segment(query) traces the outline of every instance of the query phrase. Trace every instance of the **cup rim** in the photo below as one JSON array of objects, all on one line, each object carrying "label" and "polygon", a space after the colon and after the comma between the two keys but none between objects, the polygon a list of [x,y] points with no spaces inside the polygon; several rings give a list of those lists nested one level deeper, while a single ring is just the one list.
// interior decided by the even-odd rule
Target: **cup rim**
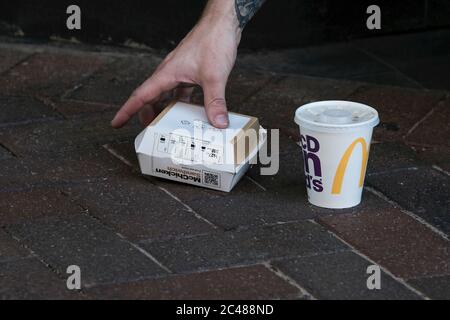
[{"label": "cup rim", "polygon": [[[334,132],[351,131],[355,129],[360,129],[364,127],[368,127],[373,128],[380,123],[379,115],[376,109],[365,104],[357,102],[352,101],[338,100],[326,100],[324,101],[318,101],[306,104],[298,108],[295,113],[295,122],[301,127],[306,127],[310,129],[315,130],[327,132]],[[370,119],[362,122],[357,123],[343,124],[334,124],[320,123],[309,120],[301,117],[300,112],[306,109],[330,104],[337,105],[352,105],[364,108],[369,110],[373,112],[374,116]]]}]

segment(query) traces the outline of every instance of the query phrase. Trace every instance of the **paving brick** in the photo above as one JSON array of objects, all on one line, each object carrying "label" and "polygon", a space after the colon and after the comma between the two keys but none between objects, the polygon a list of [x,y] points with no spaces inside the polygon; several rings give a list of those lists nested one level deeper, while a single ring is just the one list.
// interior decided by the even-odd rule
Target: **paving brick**
[{"label": "paving brick", "polygon": [[0,73],[7,71],[18,63],[25,59],[31,55],[31,53],[27,52],[20,51],[12,49],[2,48],[0,51]]},{"label": "paving brick", "polygon": [[0,161],[8,159],[10,159],[14,158],[13,154],[10,151],[5,148],[0,144]]},{"label": "paving brick", "polygon": [[125,139],[129,139],[137,136],[141,129],[136,123],[132,124],[121,130],[116,130],[111,127],[110,122],[114,115],[113,113],[107,113],[105,114],[93,116],[85,119],[65,120],[48,122],[37,124],[25,125],[12,128],[4,128],[0,129],[0,141],[14,152],[23,156],[36,153],[56,153],[60,154],[69,150],[88,148],[94,146],[98,147],[104,144]]},{"label": "paving brick", "polygon": [[53,104],[59,113],[63,114],[67,118],[73,118],[79,116],[89,116],[94,113],[117,112],[120,106],[105,103],[91,102],[64,99],[54,101]]},{"label": "paving brick", "polygon": [[228,230],[243,227],[286,222],[302,220],[314,218],[315,214],[309,208],[307,204],[306,189],[286,188],[275,192],[268,192],[261,190],[259,192],[241,193],[235,193],[222,197],[212,199],[210,198],[196,199],[186,203],[191,207],[199,214],[220,227]]},{"label": "paving brick", "polygon": [[436,146],[445,147],[450,150],[450,99],[447,99],[446,101],[439,104],[431,115],[424,121],[407,137],[407,141],[416,144],[428,146]]},{"label": "paving brick", "polygon": [[272,147],[272,142],[270,142],[269,154],[273,161],[273,167],[275,170],[275,161],[278,160],[278,171],[273,175],[263,175],[262,167],[269,167],[266,165],[256,166],[249,171],[248,175],[260,184],[270,192],[277,192],[281,189],[291,188],[298,191],[305,191],[305,180],[303,164],[303,157],[301,151],[301,147],[295,142],[284,134],[282,132],[279,137],[279,147],[277,153],[276,148]]},{"label": "paving brick", "polygon": [[76,86],[82,79],[88,76],[103,65],[111,61],[107,56],[90,53],[68,52],[62,53],[46,52],[36,54],[9,71],[0,78],[0,86],[2,89],[2,94],[15,96],[20,95],[31,96],[35,95],[50,96],[59,96]]},{"label": "paving brick", "polygon": [[291,133],[298,140],[299,133],[298,126],[294,121],[294,116],[296,109],[302,105],[313,101],[322,100],[335,100],[344,99],[357,89],[360,84],[350,82],[308,77],[291,76],[265,86],[258,94],[254,95],[246,101],[242,103],[238,111],[245,114],[250,114],[259,118],[262,125],[268,128],[279,128],[284,131]]},{"label": "paving brick", "polygon": [[52,110],[52,108],[48,106],[43,103],[32,98],[24,97],[0,97],[0,107],[3,111],[0,115],[0,126],[10,123],[30,121],[37,120],[41,120],[47,118],[51,118],[60,117],[59,114]]},{"label": "paving brick", "polygon": [[375,143],[371,145],[371,148],[367,170],[368,175],[384,173],[391,171],[393,171],[411,168],[416,168],[425,164],[417,155],[413,148],[404,144],[396,142],[390,143]]},{"label": "paving brick", "polygon": [[448,191],[450,184],[450,176],[430,168],[420,168],[415,170],[406,170],[377,175],[372,175],[367,178],[368,184],[374,187],[391,199],[395,201],[405,208],[413,212],[423,218],[430,223],[450,235],[450,217],[447,210],[450,206],[450,195]]},{"label": "paving brick", "polygon": [[133,56],[118,58],[115,62],[105,66],[99,70],[79,87],[79,88],[69,95],[69,98],[79,100],[94,102],[100,102],[115,105],[119,105],[124,103],[135,89],[147,79],[157,67],[161,59],[152,55],[144,56]]},{"label": "paving brick", "polygon": [[450,149],[445,147],[439,146],[414,146],[410,147],[416,152],[418,158],[422,161],[426,163],[431,166],[435,165],[441,168],[450,174]]},{"label": "paving brick", "polygon": [[388,71],[390,72],[385,72],[373,74],[364,74],[349,78],[349,80],[368,83],[379,85],[387,85],[392,86],[405,87],[417,89],[422,89],[421,85],[415,81],[409,78],[405,75],[397,71]]},{"label": "paving brick", "polygon": [[252,266],[246,267],[233,268],[199,273],[173,276],[111,286],[101,286],[88,289],[86,293],[91,297],[102,299],[164,300],[237,300],[282,299],[295,299],[301,297],[299,290],[280,278],[263,266]]},{"label": "paving brick", "polygon": [[240,56],[237,62],[238,66],[268,71],[292,74],[300,74],[312,76],[328,78],[345,79],[366,74],[375,74],[390,71],[390,69],[381,63],[362,52],[353,46],[348,44],[334,44],[305,48],[281,50],[248,54]]},{"label": "paving brick", "polygon": [[320,222],[329,228],[340,237],[380,265],[385,267],[395,275],[402,278],[414,278],[428,276],[446,275],[450,274],[450,247],[449,242],[427,227],[392,206],[390,209],[383,209],[373,208],[372,212],[328,216],[319,218]]},{"label": "paving brick", "polygon": [[348,97],[349,100],[364,103],[375,108],[379,113],[381,121],[380,125],[375,128],[373,139],[377,141],[389,142],[396,141],[400,141],[414,125],[432,110],[443,97],[443,93],[429,92],[419,90],[382,86],[367,86],[359,89]]},{"label": "paving brick", "polygon": [[66,286],[66,281],[61,279],[41,262],[35,258],[31,258],[0,263],[0,300],[51,300],[82,299],[83,297],[79,292],[73,291],[69,291]]},{"label": "paving brick", "polygon": [[71,188],[64,189],[74,201],[89,210],[90,214],[96,217],[127,238],[133,240],[157,239],[162,238],[189,236],[206,233],[215,229],[206,222],[196,217],[194,213],[190,212],[180,203],[159,189],[154,185],[138,176],[128,176],[104,181],[85,184]]},{"label": "paving brick", "polygon": [[[449,89],[449,82],[446,76],[449,64],[450,47],[448,39],[449,37],[449,31],[444,29],[436,32],[420,32],[407,34],[401,37],[389,36],[359,40],[354,43],[379,58],[422,85],[427,88],[434,89]],[[428,14],[431,19],[441,16],[437,11],[441,13],[446,12],[444,8],[437,9],[433,4],[434,1],[427,1],[427,8]]]},{"label": "paving brick", "polygon": [[92,180],[102,180],[110,178],[117,175],[134,175],[131,169],[121,162],[107,151],[102,148],[96,150],[90,149],[86,150],[78,149],[73,150],[65,154],[55,154],[49,155],[40,153],[26,158],[13,158],[0,161],[0,166],[5,169],[0,172],[0,178],[2,182],[0,187],[0,191],[20,190],[30,188],[34,186],[38,187],[71,183],[81,183]]},{"label": "paving brick", "polygon": [[68,266],[75,265],[80,267],[82,275],[82,286],[87,286],[95,284],[137,280],[143,277],[160,276],[168,273],[137,249],[110,230],[105,228],[97,221],[85,215],[69,217],[45,218],[22,224],[8,227],[9,231],[34,252],[44,261],[55,269],[61,274],[65,274]]},{"label": "paving brick", "polygon": [[227,232],[217,232],[202,236],[164,241],[147,242],[142,244],[157,259],[174,271],[181,272],[205,270],[249,263],[253,264],[259,262],[285,257],[301,256],[341,250],[347,250],[345,246],[319,226],[308,221],[300,223],[291,223],[246,230]]},{"label": "paving brick", "polygon": [[397,300],[402,299],[419,299],[418,295],[395,280],[384,272],[381,273],[381,290],[369,290],[367,287],[367,280],[369,276],[367,269],[372,263],[352,252],[340,252],[329,254],[283,260],[275,262],[274,265],[284,273],[301,285],[304,289],[318,299],[346,299],[355,300],[367,299],[371,300],[380,299],[393,299]]},{"label": "paving brick", "polygon": [[26,257],[32,254],[27,250],[20,246],[19,243],[3,230],[0,230],[0,263],[3,261],[14,260]]},{"label": "paving brick", "polygon": [[419,290],[432,299],[439,300],[450,300],[450,276],[439,276],[437,277],[425,278],[413,279],[408,281],[411,285]]},{"label": "paving brick", "polygon": [[0,224],[1,226],[26,222],[32,219],[39,218],[45,216],[58,216],[79,214],[83,212],[82,208],[70,202],[70,199],[62,194],[59,190],[52,188],[44,188],[46,189],[41,189],[13,192],[0,192]]}]

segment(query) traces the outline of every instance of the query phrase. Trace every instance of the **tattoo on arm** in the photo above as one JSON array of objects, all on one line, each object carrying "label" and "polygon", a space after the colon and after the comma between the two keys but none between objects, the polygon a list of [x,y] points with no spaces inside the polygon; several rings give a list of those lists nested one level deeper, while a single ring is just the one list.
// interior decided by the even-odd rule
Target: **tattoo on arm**
[{"label": "tattoo on arm", "polygon": [[239,23],[240,28],[243,29],[261,7],[266,0],[235,0],[235,3],[237,16]]}]

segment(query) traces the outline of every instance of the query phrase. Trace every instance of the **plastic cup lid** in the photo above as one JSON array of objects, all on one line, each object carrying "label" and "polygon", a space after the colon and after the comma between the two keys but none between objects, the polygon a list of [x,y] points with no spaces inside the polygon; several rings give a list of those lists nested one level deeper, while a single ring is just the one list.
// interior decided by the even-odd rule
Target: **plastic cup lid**
[{"label": "plastic cup lid", "polygon": [[379,124],[379,119],[378,112],[373,108],[363,104],[349,101],[323,101],[307,104],[297,109],[295,116],[295,121],[299,126],[322,132],[344,132],[372,128]]}]

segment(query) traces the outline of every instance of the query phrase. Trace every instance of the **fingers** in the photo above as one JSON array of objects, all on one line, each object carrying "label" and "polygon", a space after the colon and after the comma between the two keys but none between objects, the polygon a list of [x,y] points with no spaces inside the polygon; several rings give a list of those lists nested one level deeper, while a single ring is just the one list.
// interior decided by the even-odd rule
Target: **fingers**
[{"label": "fingers", "polygon": [[160,94],[159,100],[151,104],[147,104],[142,108],[140,109],[139,114],[139,118],[141,125],[145,127],[149,125],[163,109],[172,98],[172,92],[166,92],[161,95]]},{"label": "fingers", "polygon": [[221,129],[226,129],[229,125],[229,121],[226,103],[225,94],[226,80],[222,81],[214,81],[207,83],[203,86],[204,96],[204,100],[207,116],[211,124],[215,127]]},{"label": "fingers", "polygon": [[116,115],[110,124],[115,128],[119,128],[126,124],[134,114],[135,114],[146,104],[151,104],[157,100],[158,100],[161,94],[172,89],[176,86],[175,82],[164,76],[160,73],[156,73],[150,78],[141,85],[132,95]]},{"label": "fingers", "polygon": [[174,90],[174,95],[177,100],[187,103],[190,103],[192,94],[194,90],[194,87],[190,86],[192,87],[179,87]]}]

